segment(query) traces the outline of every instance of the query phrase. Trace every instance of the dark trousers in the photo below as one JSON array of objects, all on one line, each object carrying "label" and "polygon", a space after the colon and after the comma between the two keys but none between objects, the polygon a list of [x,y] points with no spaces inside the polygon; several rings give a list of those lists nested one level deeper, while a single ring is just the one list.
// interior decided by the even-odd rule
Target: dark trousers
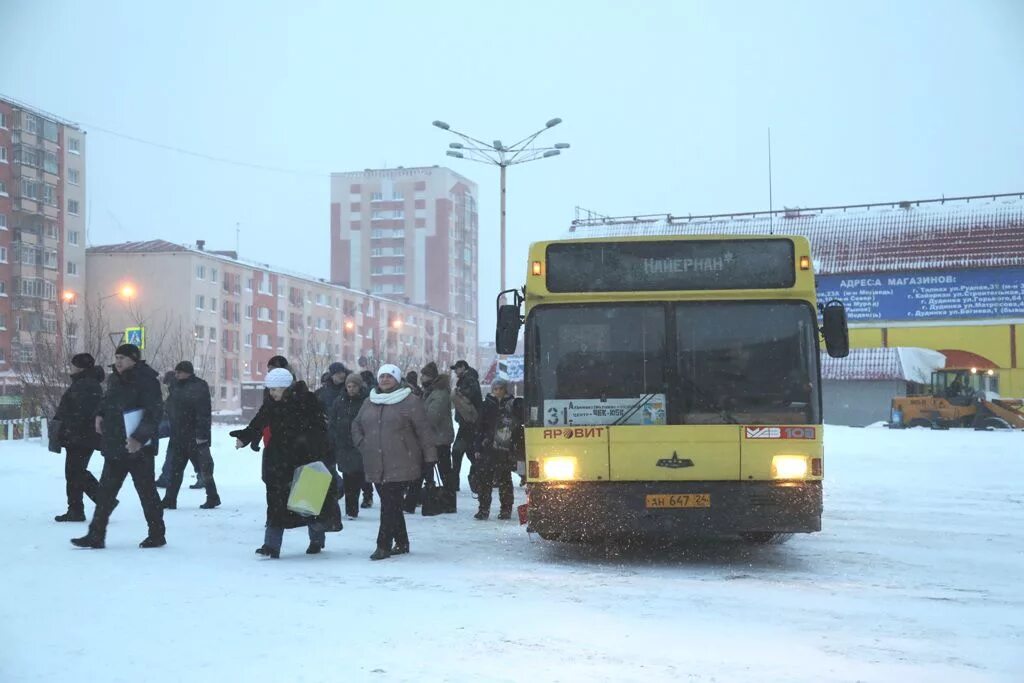
[{"label": "dark trousers", "polygon": [[158,491],[155,485],[155,469],[154,456],[146,453],[138,453],[130,456],[106,459],[99,483],[99,494],[93,519],[90,525],[90,532],[104,539],[108,522],[114,506],[114,502],[127,476],[131,475],[134,486],[138,494],[149,529],[149,534],[153,536],[163,536],[165,532],[162,508]]},{"label": "dark trousers", "polygon": [[361,471],[343,473],[343,494],[345,505],[345,514],[350,517],[357,517],[360,507],[360,494],[368,483],[365,480],[365,473]]},{"label": "dark trousers", "polygon": [[179,491],[183,483],[184,473],[189,460],[197,467],[208,496],[212,497],[218,495],[214,478],[214,463],[208,445],[204,444],[191,443],[184,446],[177,444],[171,449],[172,457],[172,467],[170,479],[167,485],[165,497],[167,501],[176,503]]},{"label": "dark trousers", "polygon": [[84,512],[84,504],[83,495],[88,496],[95,504],[98,495],[99,483],[95,477],[88,469],[88,464],[93,453],[93,449],[65,448],[65,467],[66,491],[68,510],[73,511]]},{"label": "dark trousers", "polygon": [[[174,458],[174,453],[172,449],[168,447],[160,475],[158,479],[166,484],[170,481],[173,470]],[[190,458],[195,474],[200,478],[200,467],[196,460]]]},{"label": "dark trousers", "polygon": [[377,542],[378,548],[391,550],[394,544],[407,546],[409,542],[403,509],[404,496],[410,482],[387,482],[376,486],[380,500],[380,524]]},{"label": "dark trousers", "polygon": [[368,499],[372,501],[373,497],[374,485],[370,482],[367,481],[362,484],[362,491],[364,498]]},{"label": "dark trousers", "polygon": [[478,504],[481,511],[489,511],[492,500],[492,491],[496,479],[499,492],[499,498],[501,511],[511,511],[514,504],[514,495],[508,453],[498,451],[485,453],[477,460],[476,467]]},{"label": "dark trousers", "polygon": [[471,480],[475,473],[473,465],[475,460],[475,455],[473,452],[473,445],[476,438],[476,428],[460,425],[454,442],[451,449],[451,457],[453,477],[455,484],[455,490],[458,490],[461,474],[462,458],[465,453],[471,464],[470,473]]}]

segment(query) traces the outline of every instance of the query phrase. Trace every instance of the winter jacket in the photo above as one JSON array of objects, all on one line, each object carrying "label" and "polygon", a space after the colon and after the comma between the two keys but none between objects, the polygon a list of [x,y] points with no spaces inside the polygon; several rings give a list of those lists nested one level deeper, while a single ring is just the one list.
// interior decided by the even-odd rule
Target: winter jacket
[{"label": "winter jacket", "polygon": [[329,414],[334,404],[338,397],[346,393],[345,384],[336,385],[329,377],[327,382],[315,392],[317,399],[318,399],[325,414]]},{"label": "winter jacket", "polygon": [[96,366],[81,371],[71,376],[71,384],[62,396],[53,419],[60,420],[60,428],[58,436],[58,443],[65,448],[73,449],[96,449],[101,441],[95,430],[95,417],[103,396],[102,384],[105,374],[101,367]]},{"label": "winter jacket", "polygon": [[441,374],[434,381],[426,384],[423,399],[424,407],[435,433],[436,439],[435,443],[439,446],[450,446],[454,440],[454,429],[452,423],[452,398],[450,386],[450,376],[446,374]]},{"label": "winter jacket", "polygon": [[169,448],[179,448],[194,449],[198,440],[210,443],[211,433],[211,398],[209,386],[204,380],[193,375],[184,380],[175,380],[164,409],[170,414],[170,441]]},{"label": "winter jacket", "polygon": [[326,465],[328,447],[326,418],[314,394],[309,391],[305,384],[300,382],[287,391],[283,399],[264,406],[270,433],[270,440],[264,451],[263,479],[267,489],[267,525],[288,528],[306,526],[312,519],[322,522],[328,530],[339,530],[341,518],[336,482],[333,478],[320,516],[313,518],[303,517],[286,509],[296,467],[319,461]]},{"label": "winter jacket", "polygon": [[[511,451],[512,441],[515,429],[515,422],[512,416],[512,397],[507,396],[500,401],[493,395],[488,395],[484,401],[480,427],[474,447],[475,451],[485,456],[498,457],[508,457]],[[496,438],[496,432],[501,429],[508,430],[503,438]],[[499,444],[504,445],[503,449]]]},{"label": "winter jacket", "polygon": [[403,385],[391,392],[383,393],[375,389],[363,404],[352,426],[353,441],[362,454],[366,480],[376,483],[405,482],[417,480],[423,476],[424,465],[436,462],[435,437],[421,399],[416,398],[408,387]]},{"label": "winter jacket", "polygon": [[328,418],[330,440],[335,462],[339,470],[345,474],[349,474],[363,471],[363,462],[361,453],[355,445],[352,434],[352,425],[369,393],[364,387],[358,397],[350,397],[347,392],[340,395],[333,405]]},{"label": "winter jacket", "polygon": [[479,424],[480,417],[483,406],[483,399],[479,382],[479,374],[474,368],[468,368],[458,380],[456,386],[456,392],[469,400],[477,414],[477,419],[475,423],[471,423],[465,419],[463,415],[456,411],[456,422],[462,427],[476,428]]},{"label": "winter jacket", "polygon": [[[163,412],[162,395],[158,373],[143,361],[139,361],[134,367],[121,373],[114,369],[107,379],[106,391],[98,409],[98,415],[103,418],[101,444],[101,452],[105,458],[132,458],[127,449],[126,443],[128,435],[144,445],[137,454],[155,456],[158,451],[158,428]],[[124,414],[139,409],[143,411],[139,427],[130,436],[125,431]]]}]

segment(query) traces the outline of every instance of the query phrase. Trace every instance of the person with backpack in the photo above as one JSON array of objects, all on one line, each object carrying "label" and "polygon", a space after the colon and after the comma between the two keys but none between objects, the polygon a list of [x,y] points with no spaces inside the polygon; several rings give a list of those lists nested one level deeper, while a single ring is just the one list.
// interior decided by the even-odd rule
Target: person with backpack
[{"label": "person with backpack", "polygon": [[475,446],[476,460],[476,490],[479,508],[474,518],[478,520],[489,519],[493,486],[498,483],[500,508],[498,519],[506,520],[511,518],[514,501],[510,459],[512,455],[515,426],[515,419],[513,415],[513,399],[508,392],[508,381],[498,377],[492,382],[491,392],[484,401],[479,431]]}]

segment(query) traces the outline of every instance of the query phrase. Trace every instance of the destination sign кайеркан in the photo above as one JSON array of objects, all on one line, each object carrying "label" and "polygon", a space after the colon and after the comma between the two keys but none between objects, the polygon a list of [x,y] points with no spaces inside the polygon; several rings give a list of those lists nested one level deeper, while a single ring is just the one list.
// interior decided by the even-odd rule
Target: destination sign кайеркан
[{"label": "destination sign \u043a\u0430\u0439\u0435\u0440\u043a\u0430\u043d", "polygon": [[617,292],[640,291],[761,289],[792,287],[795,281],[793,242],[787,239],[742,240],[675,240],[609,243],[587,242],[552,244],[547,249],[547,287],[550,292]]}]

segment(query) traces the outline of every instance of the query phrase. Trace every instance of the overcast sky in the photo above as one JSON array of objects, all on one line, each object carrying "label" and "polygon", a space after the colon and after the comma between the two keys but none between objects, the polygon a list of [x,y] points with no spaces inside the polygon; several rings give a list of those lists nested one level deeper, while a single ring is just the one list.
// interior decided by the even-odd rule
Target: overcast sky
[{"label": "overcast sky", "polygon": [[[1005,0],[825,3],[819,2],[466,2],[215,1],[0,0],[4,55],[0,62],[0,92],[80,123],[88,132],[88,218],[91,244],[158,238],[185,243],[205,238],[210,248],[233,248],[238,222],[243,256],[323,277],[329,277],[329,173],[370,167],[446,164],[480,184],[482,331],[491,336],[498,267],[498,169],[444,157],[449,137],[429,124],[437,118],[485,140],[517,140],[555,116],[565,119],[545,140],[572,143],[567,154],[509,170],[509,285],[523,280],[528,242],[562,235],[578,206],[613,215],[647,212],[702,213],[766,209],[768,204],[766,130],[771,125],[776,207],[883,201],[1024,190],[1024,2]],[[117,137],[101,129],[215,157],[285,169],[280,173],[212,161]]]}]

